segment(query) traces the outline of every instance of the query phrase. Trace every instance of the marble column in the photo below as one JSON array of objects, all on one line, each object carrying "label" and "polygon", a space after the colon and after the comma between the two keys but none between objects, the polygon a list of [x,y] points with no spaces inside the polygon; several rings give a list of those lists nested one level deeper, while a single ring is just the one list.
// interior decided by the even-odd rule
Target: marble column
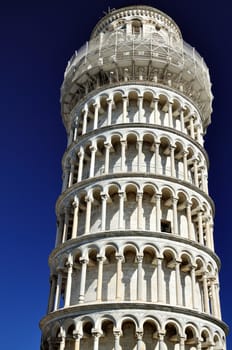
[{"label": "marble column", "polygon": [[162,260],[164,260],[160,257],[161,258],[157,258],[157,302],[162,302],[164,301],[163,290],[163,279],[162,264]]},{"label": "marble column", "polygon": [[99,348],[99,339],[101,335],[101,334],[98,330],[94,329],[92,329],[92,334],[94,338],[93,346],[93,350],[98,350]]},{"label": "marble column", "polygon": [[97,257],[98,265],[98,269],[97,284],[97,288],[96,299],[97,301],[101,301],[102,299],[102,292],[103,276],[103,266],[105,258],[106,257],[98,255]]},{"label": "marble column", "polygon": [[109,142],[105,141],[107,142],[104,142],[105,150],[105,161],[104,170],[104,174],[108,174],[109,172],[109,160],[110,150],[112,146]]},{"label": "marble column", "polygon": [[119,198],[119,229],[123,229],[124,227],[124,201],[125,193],[123,192],[118,192]]},{"label": "marble column", "polygon": [[77,237],[78,221],[79,205],[79,200],[77,196],[75,196],[72,205],[74,209],[73,214],[73,222],[72,231],[72,235],[71,239],[75,239]]},{"label": "marble column", "polygon": [[173,103],[172,101],[168,101],[168,113],[169,127],[172,128],[173,126],[173,122],[172,107]]},{"label": "marble column", "polygon": [[123,118],[122,122],[125,123],[126,123],[126,119],[128,114],[127,109],[128,102],[128,98],[127,96],[123,96],[123,113],[122,120]]},{"label": "marble column", "polygon": [[82,147],[81,146],[79,153],[78,151],[79,162],[78,171],[78,175],[77,182],[80,182],[82,180],[83,168],[84,155],[84,151]]},{"label": "marble column", "polygon": [[138,192],[137,195],[137,229],[141,229],[143,228],[142,217],[142,213],[143,215],[142,211],[143,207],[142,209],[143,192]]},{"label": "marble column", "polygon": [[189,118],[190,126],[190,136],[194,139],[195,139],[194,126],[194,116],[192,115],[191,114]]},{"label": "marble column", "polygon": [[95,159],[97,148],[95,145],[93,145],[88,148],[91,150],[91,154],[90,167],[89,176],[90,178],[94,176],[95,170]]},{"label": "marble column", "polygon": [[78,332],[73,331],[74,345],[74,350],[80,350],[80,344],[81,334],[77,333]]},{"label": "marble column", "polygon": [[121,350],[120,344],[120,340],[121,332],[119,329],[115,329],[113,330],[114,338],[114,350]]},{"label": "marble column", "polygon": [[176,259],[175,267],[175,271],[176,287],[176,304],[178,305],[182,305],[181,289],[181,285],[180,270],[180,265],[181,261],[177,260]]},{"label": "marble column", "polygon": [[49,301],[47,311],[49,313],[53,311],[54,307],[55,299],[56,285],[57,281],[56,276],[52,275],[50,278],[50,286]]},{"label": "marble column", "polygon": [[101,230],[104,231],[105,231],[106,223],[106,215],[107,203],[108,195],[106,193],[102,192],[101,195],[101,203],[102,207],[101,220]]},{"label": "marble column", "polygon": [[141,124],[142,121],[143,115],[143,96],[138,96],[138,120]]},{"label": "marble column", "polygon": [[142,267],[143,255],[137,255],[137,286],[137,299],[138,301],[142,301],[143,282],[142,279]]},{"label": "marble column", "polygon": [[81,111],[84,113],[83,116],[83,120],[82,131],[82,135],[84,135],[86,133],[87,129],[87,122],[88,112],[88,108],[86,105],[85,108]]},{"label": "marble column", "polygon": [[188,151],[184,150],[183,153],[183,164],[184,176],[184,180],[187,181],[188,181],[188,170],[187,159]]},{"label": "marble column", "polygon": [[142,331],[138,331],[136,332],[137,344],[137,350],[143,350],[143,340],[142,342],[143,333]]},{"label": "marble column", "polygon": [[138,152],[137,157],[137,172],[143,171],[143,169],[141,169],[142,159],[142,151],[143,141],[141,140],[137,140],[137,148]]},{"label": "marble column", "polygon": [[192,222],[191,208],[192,204],[190,201],[187,201],[186,204],[186,209],[187,221],[188,233],[188,237],[190,240],[194,240],[195,238],[193,237]]},{"label": "marble column", "polygon": [[69,220],[69,209],[70,208],[66,207],[64,209],[64,223],[63,227],[62,242],[63,244],[67,239],[68,228]]},{"label": "marble column", "polygon": [[94,106],[94,121],[93,128],[95,131],[98,127],[98,123],[99,109],[100,108],[99,103],[95,103]]},{"label": "marble column", "polygon": [[67,274],[66,287],[65,294],[64,307],[66,307],[70,306],[71,291],[72,285],[72,277],[73,265],[72,258],[70,258],[66,265],[67,267]]},{"label": "marble column", "polygon": [[159,232],[161,231],[161,213],[162,215],[161,210],[161,196],[163,195],[159,194],[157,194],[155,195],[156,203],[156,231]]},{"label": "marble column", "polygon": [[196,265],[192,265],[191,268],[190,275],[191,273],[191,278],[192,300],[192,305],[193,309],[196,309],[197,308],[196,299],[196,272],[195,274],[196,269]]},{"label": "marble column", "polygon": [[82,266],[81,271],[80,287],[79,302],[80,303],[84,303],[85,296],[85,292],[86,276],[87,269],[88,259],[81,257],[79,260]]},{"label": "marble column", "polygon": [[108,105],[107,118],[107,126],[110,126],[112,122],[112,110],[113,100],[109,98],[107,100]]},{"label": "marble column", "polygon": [[125,162],[126,158],[125,160],[126,146],[126,140],[122,140],[120,141],[121,145],[121,167],[120,171],[122,172],[126,171],[125,166],[126,165]]},{"label": "marble column", "polygon": [[199,239],[199,243],[203,245],[204,245],[203,230],[202,217],[203,213],[201,209],[198,212],[198,227]]},{"label": "marble column", "polygon": [[174,151],[175,153],[175,147],[174,145],[170,145],[170,153],[171,169],[171,175],[172,177],[176,177],[175,162],[175,156]]},{"label": "marble column", "polygon": [[207,313],[209,313],[209,300],[208,287],[208,283],[207,272],[206,270],[203,274],[202,278],[203,280],[203,291],[204,307],[204,311]]},{"label": "marble column", "polygon": [[181,130],[182,132],[186,133],[185,125],[184,116],[184,112],[185,108],[183,106],[180,111],[180,116]]},{"label": "marble column", "polygon": [[122,269],[123,255],[117,254],[116,253],[115,257],[117,261],[117,266],[116,283],[116,299],[117,301],[121,300],[122,296],[121,291],[122,293]]},{"label": "marble column", "polygon": [[93,200],[92,195],[90,195],[85,197],[85,200],[87,204],[86,205],[86,211],[85,230],[85,234],[91,233],[90,232],[91,216],[91,208]]},{"label": "marble column", "polygon": [[56,289],[55,295],[54,310],[55,312],[60,306],[61,289],[62,285],[62,273],[61,269],[59,269],[58,274]]},{"label": "marble column", "polygon": [[155,142],[155,172],[157,176],[159,173],[159,163],[160,165],[159,158],[159,152],[160,142]]},{"label": "marble column", "polygon": [[178,198],[173,197],[172,199],[172,203],[173,217],[173,232],[171,233],[175,234],[178,234],[178,230],[177,215],[177,206]]}]

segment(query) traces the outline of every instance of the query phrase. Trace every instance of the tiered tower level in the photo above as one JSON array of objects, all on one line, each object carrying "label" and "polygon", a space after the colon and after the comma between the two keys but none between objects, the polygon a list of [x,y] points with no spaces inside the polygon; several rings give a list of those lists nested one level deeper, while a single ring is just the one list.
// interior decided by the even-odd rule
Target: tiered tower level
[{"label": "tiered tower level", "polygon": [[206,64],[197,52],[183,41],[180,30],[173,20],[159,10],[146,6],[134,6],[112,11],[99,21],[92,33],[90,40],[69,60],[61,90],[61,101],[63,121],[68,134],[68,145],[63,158],[63,188],[56,205],[58,227],[56,245],[49,258],[51,287],[47,315],[41,320],[42,340],[41,344],[42,350],[167,350],[226,350],[225,337],[228,328],[221,320],[218,273],[221,263],[214,251],[213,236],[214,204],[208,193],[207,177],[208,159],[203,144],[203,138],[210,121],[212,96],[210,79]]}]

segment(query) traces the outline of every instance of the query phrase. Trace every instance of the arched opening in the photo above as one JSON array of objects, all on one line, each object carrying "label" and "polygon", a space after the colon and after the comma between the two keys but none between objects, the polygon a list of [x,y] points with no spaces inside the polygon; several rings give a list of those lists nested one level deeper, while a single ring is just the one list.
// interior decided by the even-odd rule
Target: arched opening
[{"label": "arched opening", "polygon": [[101,331],[102,329],[102,334],[99,340],[99,350],[104,349],[113,349],[114,347],[114,338],[113,329],[114,325],[112,321],[108,320],[104,320],[102,324]]},{"label": "arched opening", "polygon": [[128,344],[130,350],[136,350],[137,341],[136,340],[135,324],[131,321],[127,320],[129,321],[124,321],[122,325],[122,334],[120,338],[120,342],[121,350],[128,350]]},{"label": "arched opening", "polygon": [[83,329],[82,331],[83,335],[80,341],[80,349],[82,350],[86,350],[93,349],[93,339],[92,332],[93,326],[91,322],[90,321],[86,321],[84,322],[83,323]]},{"label": "arched opening", "polygon": [[125,205],[124,203],[125,208],[124,212],[125,228],[128,229],[137,229],[137,189],[135,185],[127,185],[125,192]]},{"label": "arched opening", "polygon": [[103,277],[102,296],[102,300],[104,301],[111,300],[115,300],[116,298],[116,278],[117,268],[116,251],[115,247],[111,246],[107,246],[105,252],[105,260],[104,264]]},{"label": "arched opening", "polygon": [[134,247],[132,246],[126,246],[124,250],[124,261],[122,266],[122,270],[123,274],[122,281],[124,289],[124,298],[122,299],[129,301],[138,299],[137,298],[137,270],[136,255],[136,251]]},{"label": "arched opening", "polygon": [[156,281],[157,277],[156,264],[156,253],[153,247],[146,247],[143,252],[143,264],[142,262],[143,270],[143,279],[145,283],[144,282],[143,289],[143,293],[145,301],[150,302],[157,300],[157,289],[153,287],[157,285]]}]

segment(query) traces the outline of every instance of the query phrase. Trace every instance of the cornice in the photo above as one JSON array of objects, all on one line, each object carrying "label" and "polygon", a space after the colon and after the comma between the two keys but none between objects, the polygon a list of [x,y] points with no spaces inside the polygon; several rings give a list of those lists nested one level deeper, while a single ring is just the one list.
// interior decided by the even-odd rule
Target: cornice
[{"label": "cornice", "polygon": [[90,243],[95,242],[101,239],[107,238],[124,237],[131,237],[135,238],[139,236],[151,239],[157,239],[157,238],[165,240],[168,242],[170,241],[184,244],[188,247],[193,247],[200,251],[202,251],[210,256],[216,263],[219,271],[221,266],[220,258],[213,251],[206,247],[194,241],[178,236],[178,235],[159,232],[140,230],[114,230],[97,233],[83,235],[75,239],[67,241],[55,248],[52,252],[49,257],[49,265],[51,265],[53,260],[57,255],[62,254],[67,254],[65,253],[70,252],[75,248],[81,245]]},{"label": "cornice", "polygon": [[167,305],[141,302],[126,302],[113,302],[103,303],[105,302],[80,305],[74,306],[62,309],[51,313],[44,317],[40,322],[40,328],[42,329],[48,325],[53,322],[59,321],[68,317],[77,317],[88,314],[88,315],[93,314],[99,313],[99,305],[101,306],[100,313],[106,311],[110,313],[116,310],[148,310],[151,312],[161,312],[170,313],[170,316],[174,317],[174,314],[176,317],[185,316],[191,316],[216,325],[222,329],[227,336],[229,329],[227,324],[220,320],[208,314],[191,309],[188,309],[183,307]]}]

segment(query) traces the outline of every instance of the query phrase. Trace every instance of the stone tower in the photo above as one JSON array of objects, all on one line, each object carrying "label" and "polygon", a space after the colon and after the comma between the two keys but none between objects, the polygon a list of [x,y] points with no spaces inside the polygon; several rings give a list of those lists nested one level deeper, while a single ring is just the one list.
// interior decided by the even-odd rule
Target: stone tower
[{"label": "stone tower", "polygon": [[63,174],[63,188],[56,205],[57,221],[57,232],[56,245],[49,258],[51,288],[47,315],[41,321],[42,338],[41,350],[167,350],[226,350],[225,335],[228,327],[221,320],[218,273],[221,263],[214,251],[213,236],[214,203],[208,194],[207,176],[208,158],[202,142],[210,121],[212,96],[209,74],[205,62],[195,50],[183,41],[180,30],[173,20],[159,10],[146,6],[134,6],[112,11],[99,21],[91,35],[90,41],[74,54],[67,66],[61,91],[62,116],[68,137],[68,144],[62,160]]}]

